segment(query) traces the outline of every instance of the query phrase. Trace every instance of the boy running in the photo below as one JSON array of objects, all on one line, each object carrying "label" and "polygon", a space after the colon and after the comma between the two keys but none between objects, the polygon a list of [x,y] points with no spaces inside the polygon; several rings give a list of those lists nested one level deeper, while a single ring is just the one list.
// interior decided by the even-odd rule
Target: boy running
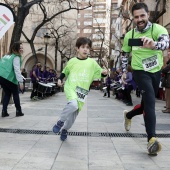
[{"label": "boy running", "polygon": [[67,138],[67,132],[72,126],[76,118],[76,117],[81,110],[84,104],[86,98],[88,94],[90,85],[94,79],[98,79],[107,75],[107,70],[103,70],[97,63],[95,60],[88,57],[92,43],[90,39],[84,37],[80,37],[79,39],[78,37],[76,44],[76,48],[78,55],[78,56],[73,58],[69,60],[66,66],[62,72],[58,80],[58,86],[62,86],[61,80],[66,76],[67,78],[64,87],[64,89],[68,102],[61,114],[57,123],[54,125],[53,130],[54,133],[58,133],[62,127],[62,129],[60,139],[64,142]]}]

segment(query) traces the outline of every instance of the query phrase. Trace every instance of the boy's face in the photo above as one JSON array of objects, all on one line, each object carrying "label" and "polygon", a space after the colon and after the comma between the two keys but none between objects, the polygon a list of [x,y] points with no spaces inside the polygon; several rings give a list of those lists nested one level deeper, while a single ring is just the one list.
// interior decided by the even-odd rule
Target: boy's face
[{"label": "boy's face", "polygon": [[81,45],[78,49],[77,47],[78,57],[84,59],[82,58],[87,58],[88,55],[90,51],[90,48],[88,44],[84,44],[86,45]]}]

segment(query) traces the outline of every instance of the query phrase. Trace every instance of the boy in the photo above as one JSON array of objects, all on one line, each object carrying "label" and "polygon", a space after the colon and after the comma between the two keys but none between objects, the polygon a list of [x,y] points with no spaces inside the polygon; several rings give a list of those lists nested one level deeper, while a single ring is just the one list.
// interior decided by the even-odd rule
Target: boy
[{"label": "boy", "polygon": [[83,106],[89,90],[90,85],[94,79],[97,79],[107,75],[107,70],[103,70],[97,63],[94,59],[88,58],[88,57],[92,43],[90,39],[84,37],[80,37],[79,39],[78,37],[76,44],[76,48],[78,55],[78,56],[71,59],[69,61],[64,69],[61,74],[58,80],[58,86],[62,86],[61,80],[66,76],[67,78],[66,83],[65,81],[64,89],[68,102],[64,109],[63,110],[57,123],[54,125],[53,130],[54,133],[58,133],[62,127],[62,129],[60,139],[63,141],[67,139],[67,130],[71,128],[79,112],[82,108]]}]

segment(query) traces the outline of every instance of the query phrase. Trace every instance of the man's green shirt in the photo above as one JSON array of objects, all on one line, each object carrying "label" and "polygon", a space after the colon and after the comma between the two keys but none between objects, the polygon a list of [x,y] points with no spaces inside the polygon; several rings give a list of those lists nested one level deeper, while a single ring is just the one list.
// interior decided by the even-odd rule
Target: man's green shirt
[{"label": "man's green shirt", "polygon": [[[131,52],[132,50],[132,58],[131,65],[134,70],[144,70],[153,73],[158,71],[162,68],[163,64],[163,58],[162,51],[160,50],[152,50],[147,48],[143,48],[136,46],[130,47],[132,46],[128,46],[128,41],[131,37],[132,39],[132,30],[125,35],[123,46],[122,49],[125,52]],[[158,24],[154,24],[153,27],[153,31],[151,26],[145,33],[138,32],[134,30],[134,34],[133,38],[140,38],[144,36],[149,38],[153,38],[155,40],[153,41],[158,41],[158,38],[163,34],[168,34],[167,30],[162,26]],[[149,70],[145,70],[144,68],[145,63],[147,63],[151,64],[152,66],[152,62],[150,63],[148,62],[151,61],[155,62],[158,64],[154,68]],[[156,60],[154,60],[155,58],[156,56]],[[153,64],[154,66],[154,63]]]}]

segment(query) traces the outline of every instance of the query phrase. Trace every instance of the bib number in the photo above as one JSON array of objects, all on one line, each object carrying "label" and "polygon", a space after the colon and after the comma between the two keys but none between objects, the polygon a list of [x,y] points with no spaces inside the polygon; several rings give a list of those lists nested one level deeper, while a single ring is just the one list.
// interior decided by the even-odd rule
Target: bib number
[{"label": "bib number", "polygon": [[77,86],[76,88],[77,98],[78,96],[78,101],[80,101],[84,103],[86,98],[87,98],[87,96],[89,91]]},{"label": "bib number", "polygon": [[153,56],[142,60],[142,64],[145,71],[149,71],[150,70],[157,67],[158,66],[159,66],[158,58],[157,55],[155,55]]}]

